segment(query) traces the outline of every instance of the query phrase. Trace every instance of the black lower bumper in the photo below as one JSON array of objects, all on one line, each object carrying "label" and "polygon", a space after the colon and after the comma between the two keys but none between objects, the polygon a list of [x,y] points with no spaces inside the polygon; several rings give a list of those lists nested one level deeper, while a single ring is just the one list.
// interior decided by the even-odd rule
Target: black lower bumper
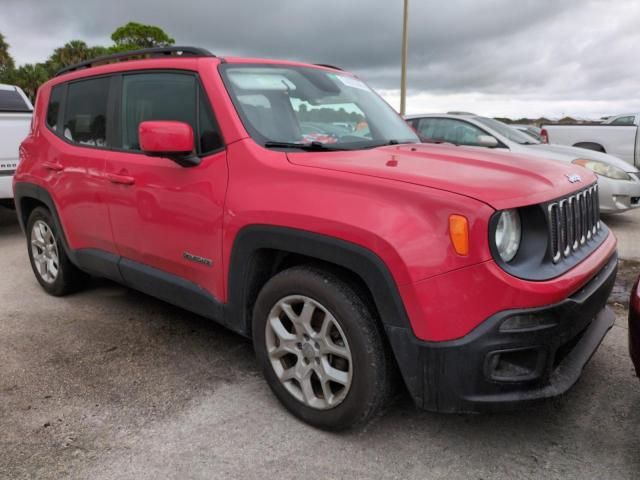
[{"label": "black lower bumper", "polygon": [[614,254],[600,272],[578,292],[558,304],[530,309],[503,311],[489,318],[468,335],[460,339],[446,342],[423,342],[416,340],[412,333],[400,328],[388,328],[388,334],[406,383],[417,405],[429,410],[448,412],[476,412],[497,410],[518,406],[540,399],[559,395],[567,391],[578,380],[584,367],[598,347],[615,320],[613,313],[605,305],[613,287],[617,271],[617,254]]}]

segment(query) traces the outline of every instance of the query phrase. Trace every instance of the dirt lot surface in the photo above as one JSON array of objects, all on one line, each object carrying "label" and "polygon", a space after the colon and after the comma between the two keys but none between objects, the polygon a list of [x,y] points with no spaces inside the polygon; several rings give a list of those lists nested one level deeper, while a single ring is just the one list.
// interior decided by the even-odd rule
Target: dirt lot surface
[{"label": "dirt lot surface", "polygon": [[[84,292],[65,298],[48,297],[37,284],[28,264],[25,241],[12,214],[0,212],[0,401],[0,478],[156,479],[160,478],[325,479],[348,478],[423,479],[555,478],[572,479],[640,479],[640,381],[634,377],[627,351],[626,301],[632,280],[640,271],[638,261],[622,262],[618,284],[611,301],[618,320],[587,368],[579,382],[567,395],[519,412],[475,416],[434,414],[416,410],[406,396],[401,396],[386,413],[363,430],[337,435],[317,431],[293,419],[275,400],[257,370],[250,343],[215,324],[151,298],[106,281],[93,280]],[[623,257],[632,260],[639,244],[640,215],[633,215],[610,222],[619,235]]]}]

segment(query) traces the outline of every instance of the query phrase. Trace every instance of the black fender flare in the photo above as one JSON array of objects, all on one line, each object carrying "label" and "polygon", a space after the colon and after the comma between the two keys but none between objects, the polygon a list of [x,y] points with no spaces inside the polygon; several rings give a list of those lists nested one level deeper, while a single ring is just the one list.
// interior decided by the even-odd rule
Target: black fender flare
[{"label": "black fender flare", "polygon": [[[236,308],[244,305],[247,294],[247,281],[250,277],[251,259],[255,252],[265,249],[301,255],[336,265],[350,271],[361,278],[371,293],[384,326],[410,328],[408,317],[394,279],[382,259],[373,252],[361,246],[333,237],[297,229],[264,225],[254,225],[242,228],[235,238],[230,259],[227,289],[228,293],[228,303]],[[241,311],[238,319],[248,319],[248,312]]]},{"label": "black fender flare", "polygon": [[46,189],[34,183],[22,182],[17,182],[14,187],[14,196],[16,211],[21,228],[26,235],[28,217],[23,210],[23,200],[30,199],[36,200],[43,204],[48,208],[52,215],[56,228],[60,233],[64,249],[68,256],[72,258],[72,252],[70,248],[58,214],[57,208],[53,199]]}]

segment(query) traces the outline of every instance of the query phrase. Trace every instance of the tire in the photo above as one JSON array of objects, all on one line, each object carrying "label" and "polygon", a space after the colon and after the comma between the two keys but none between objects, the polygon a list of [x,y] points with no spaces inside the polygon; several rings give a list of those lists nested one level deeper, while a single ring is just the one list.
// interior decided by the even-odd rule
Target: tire
[{"label": "tire", "polygon": [[76,291],[86,282],[89,276],[73,265],[67,256],[62,239],[61,234],[58,230],[50,212],[42,207],[36,207],[30,215],[27,224],[27,230],[28,252],[31,265],[36,278],[44,290],[48,293],[55,296],[63,296]]},{"label": "tire", "polygon": [[253,312],[253,340],[257,358],[268,384],[281,403],[298,418],[316,427],[327,430],[338,431],[363,425],[382,410],[392,393],[393,364],[375,316],[355,290],[335,275],[315,267],[294,267],[279,273],[269,280],[259,293]]}]

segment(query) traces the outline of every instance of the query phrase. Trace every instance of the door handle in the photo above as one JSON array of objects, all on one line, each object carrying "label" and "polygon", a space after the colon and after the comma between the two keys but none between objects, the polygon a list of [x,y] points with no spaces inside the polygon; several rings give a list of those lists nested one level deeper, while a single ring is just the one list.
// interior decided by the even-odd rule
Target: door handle
[{"label": "door handle", "polygon": [[135,182],[135,178],[130,176],[107,173],[106,177],[111,183],[127,185],[133,185]]},{"label": "door handle", "polygon": [[55,162],[43,162],[42,165],[44,168],[55,172],[59,172],[63,170],[64,169],[63,165],[60,164]]}]

